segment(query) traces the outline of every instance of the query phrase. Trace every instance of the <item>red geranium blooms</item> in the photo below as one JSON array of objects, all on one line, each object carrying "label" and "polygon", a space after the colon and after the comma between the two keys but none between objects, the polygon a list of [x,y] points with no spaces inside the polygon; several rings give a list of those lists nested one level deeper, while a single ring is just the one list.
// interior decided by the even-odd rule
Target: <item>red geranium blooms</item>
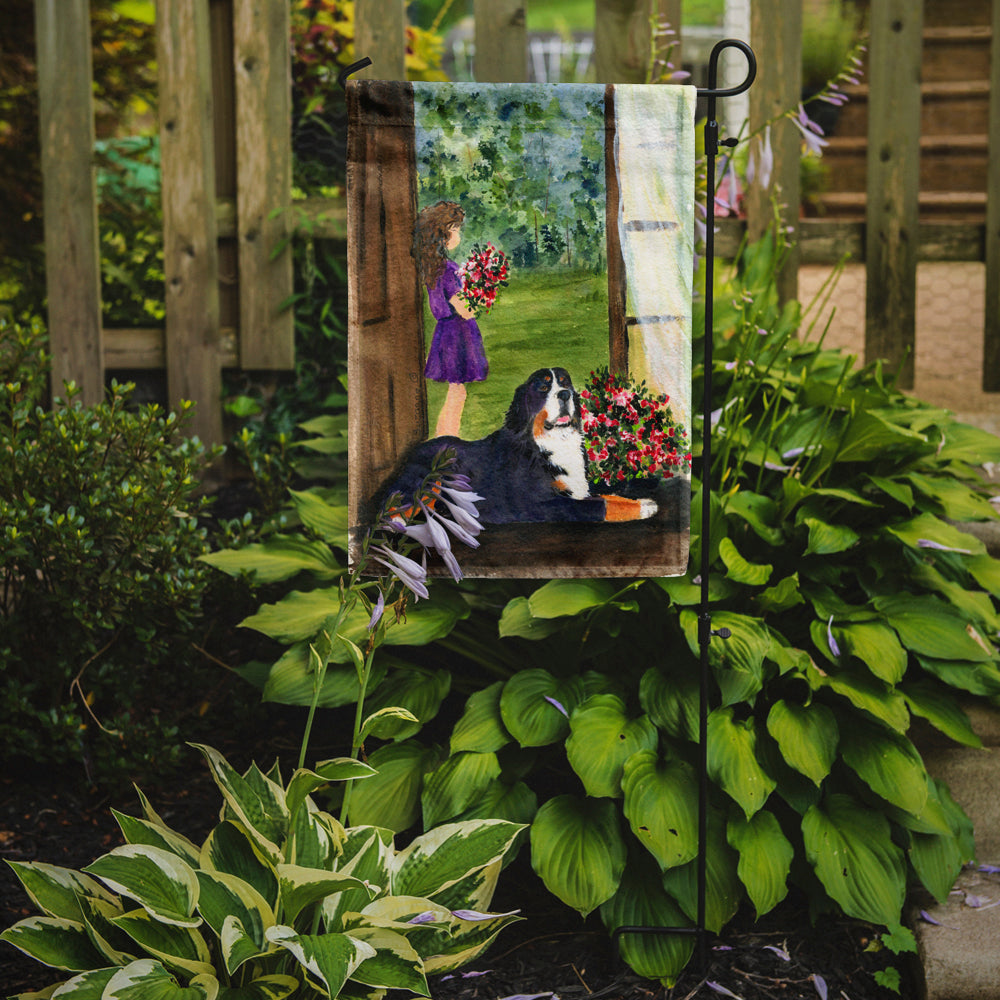
[{"label": "red geranium blooms", "polygon": [[459,269],[458,274],[462,281],[462,287],[459,294],[476,315],[490,310],[496,301],[499,287],[508,285],[510,266],[509,257],[490,242],[483,249],[478,243],[473,246],[469,259]]}]

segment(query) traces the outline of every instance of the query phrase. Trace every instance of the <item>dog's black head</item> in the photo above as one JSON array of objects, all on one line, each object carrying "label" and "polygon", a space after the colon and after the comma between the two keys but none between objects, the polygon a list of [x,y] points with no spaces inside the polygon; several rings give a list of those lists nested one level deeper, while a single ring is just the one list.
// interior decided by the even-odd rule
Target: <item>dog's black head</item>
[{"label": "dog's black head", "polygon": [[520,433],[530,428],[549,430],[558,426],[571,426],[580,429],[580,412],[579,397],[573,386],[569,373],[563,367],[537,369],[516,391],[506,416],[504,426],[515,433]]}]

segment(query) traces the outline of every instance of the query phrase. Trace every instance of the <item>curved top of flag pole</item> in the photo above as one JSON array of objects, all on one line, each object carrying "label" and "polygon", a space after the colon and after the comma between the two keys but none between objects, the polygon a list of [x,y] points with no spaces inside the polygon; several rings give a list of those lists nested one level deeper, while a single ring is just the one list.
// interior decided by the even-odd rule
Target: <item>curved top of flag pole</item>
[{"label": "curved top of flag pole", "polygon": [[[755,54],[749,44],[741,40],[735,39],[723,39],[715,44],[710,54],[708,72],[708,88],[698,88],[697,93],[699,97],[707,97],[711,101],[719,97],[735,96],[748,90],[756,78],[757,66]],[[718,66],[718,61],[721,54],[726,48],[736,48],[743,52],[747,60],[748,66],[747,75],[743,82],[733,88],[717,88]]]}]

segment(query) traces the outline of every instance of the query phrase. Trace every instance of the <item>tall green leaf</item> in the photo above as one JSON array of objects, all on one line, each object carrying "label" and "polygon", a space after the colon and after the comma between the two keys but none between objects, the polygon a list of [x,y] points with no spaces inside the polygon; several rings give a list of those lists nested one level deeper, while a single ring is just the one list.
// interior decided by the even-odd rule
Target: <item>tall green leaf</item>
[{"label": "tall green leaf", "polygon": [[874,792],[905,811],[914,814],[920,814],[927,799],[927,776],[921,757],[907,737],[856,718],[852,723],[850,738],[843,741],[841,748],[843,759]]},{"label": "tall green leaf", "polygon": [[787,881],[795,849],[785,836],[774,814],[766,810],[761,810],[749,819],[739,816],[731,818],[727,827],[727,841],[739,854],[737,873],[755,907],[758,919],[777,905],[788,893]]},{"label": "tall green leaf", "polygon": [[818,786],[830,772],[836,757],[839,736],[839,732],[835,716],[827,706],[815,701],[806,706],[779,698],[772,706],[766,722],[768,731],[778,744],[784,759],[791,767],[808,777]]},{"label": "tall green leaf", "polygon": [[732,706],[713,710],[709,715],[708,729],[707,765],[709,775],[743,810],[748,819],[759,810],[776,786],[776,782],[765,772],[756,755],[757,736],[754,717],[741,721],[735,720]]},{"label": "tall green leaf", "polygon": [[522,746],[544,746],[564,738],[569,729],[569,716],[584,697],[583,683],[578,676],[563,680],[542,669],[529,669],[517,673],[505,683],[500,700],[501,715],[505,727]]}]

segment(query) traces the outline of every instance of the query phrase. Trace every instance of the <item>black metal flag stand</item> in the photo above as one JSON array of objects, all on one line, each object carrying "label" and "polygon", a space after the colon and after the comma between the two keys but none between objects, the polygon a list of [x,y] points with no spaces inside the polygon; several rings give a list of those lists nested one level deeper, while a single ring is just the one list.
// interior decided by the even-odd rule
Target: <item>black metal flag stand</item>
[{"label": "black metal flag stand", "polygon": [[[709,499],[709,480],[711,460],[711,413],[712,391],[715,201],[716,158],[722,146],[733,147],[739,141],[735,138],[719,139],[719,125],[716,119],[716,102],[718,98],[736,96],[748,90],[756,77],[756,57],[748,44],[735,38],[717,42],[710,55],[708,70],[708,88],[698,88],[697,95],[707,99],[707,118],[704,128],[704,142],[707,167],[706,210],[706,268],[704,342],[701,553],[700,568],[700,597],[698,638],[700,650],[699,742],[699,776],[697,886],[697,918],[694,927],[621,926],[611,935],[616,945],[623,934],[693,934],[697,936],[699,961],[703,973],[707,968],[706,911],[707,870],[707,816],[708,794],[707,755],[707,724],[710,674],[709,665],[709,648],[712,637],[728,638],[729,629],[712,630],[709,606],[709,546],[711,510]],[[747,74],[741,85],[718,89],[718,64],[721,53],[728,48],[735,48],[743,52],[748,64]],[[349,76],[371,64],[371,59],[365,57],[343,69],[338,76],[338,83],[343,88]]]}]

